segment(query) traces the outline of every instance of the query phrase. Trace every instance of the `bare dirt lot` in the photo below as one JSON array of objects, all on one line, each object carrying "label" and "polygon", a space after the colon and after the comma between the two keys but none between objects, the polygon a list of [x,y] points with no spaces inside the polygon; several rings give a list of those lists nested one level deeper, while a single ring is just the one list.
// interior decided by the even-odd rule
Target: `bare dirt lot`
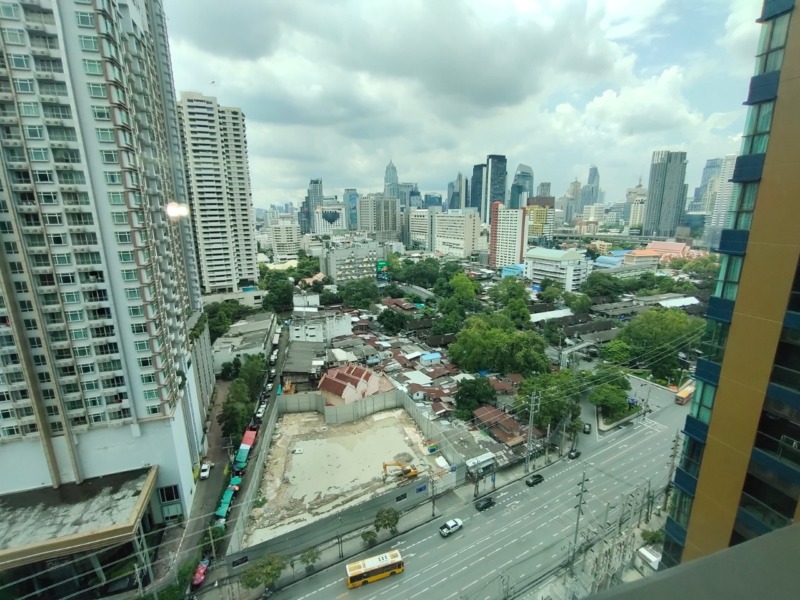
[{"label": "bare dirt lot", "polygon": [[287,413],[279,420],[260,488],[261,506],[252,510],[245,537],[245,546],[251,546],[323,517],[332,510],[361,502],[376,492],[383,492],[396,485],[397,479],[383,477],[383,462],[412,463],[423,473],[433,468],[426,457],[424,442],[413,421],[401,408],[374,414],[360,421],[336,426],[328,426],[320,413]]}]

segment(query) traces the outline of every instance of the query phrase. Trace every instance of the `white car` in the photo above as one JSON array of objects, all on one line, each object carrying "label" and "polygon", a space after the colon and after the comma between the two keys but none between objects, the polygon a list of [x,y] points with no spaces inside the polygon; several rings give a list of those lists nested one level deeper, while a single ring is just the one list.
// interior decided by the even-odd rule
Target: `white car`
[{"label": "white car", "polygon": [[267,392],[271,392],[272,391],[274,386],[273,385],[272,383],[268,383],[266,386],[266,390]]},{"label": "white car", "polygon": [[202,464],[199,477],[202,481],[209,478],[211,469],[213,465],[207,462]]}]

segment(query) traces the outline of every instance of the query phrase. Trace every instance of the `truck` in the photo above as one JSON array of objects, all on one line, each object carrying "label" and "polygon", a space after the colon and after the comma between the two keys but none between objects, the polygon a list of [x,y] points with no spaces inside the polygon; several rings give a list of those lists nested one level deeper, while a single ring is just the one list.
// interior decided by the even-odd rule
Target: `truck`
[{"label": "truck", "polygon": [[452,533],[459,530],[463,528],[463,523],[461,519],[454,518],[448,521],[439,528],[439,531],[442,537],[448,537]]}]

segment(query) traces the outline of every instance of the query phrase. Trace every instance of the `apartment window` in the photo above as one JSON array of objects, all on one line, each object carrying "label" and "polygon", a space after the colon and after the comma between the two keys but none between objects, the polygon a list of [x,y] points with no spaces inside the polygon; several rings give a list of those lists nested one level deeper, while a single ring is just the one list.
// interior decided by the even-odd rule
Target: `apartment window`
[{"label": "apartment window", "polygon": [[62,215],[57,213],[44,213],[43,216],[44,223],[48,225],[62,225]]},{"label": "apartment window", "polygon": [[100,389],[99,382],[96,380],[91,380],[87,381],[83,381],[81,384],[83,391],[96,391]]},{"label": "apartment window", "polygon": [[15,291],[18,293],[26,293],[28,292],[28,288],[26,283],[25,282],[16,281],[14,284]]},{"label": "apartment window", "polygon": [[76,310],[72,311],[65,311],[66,318],[68,322],[79,322],[84,320],[84,314],[82,310]]},{"label": "apartment window", "polygon": [[95,24],[95,17],[94,13],[90,12],[86,12],[76,11],[76,24],[80,27],[94,28]]},{"label": "apartment window", "polygon": [[75,283],[75,275],[72,273],[61,273],[56,276],[59,284],[69,285]]},{"label": "apartment window", "polygon": [[126,299],[131,300],[136,300],[141,298],[141,292],[139,288],[130,288],[125,290]]},{"label": "apartment window", "polygon": [[111,112],[109,107],[101,106],[92,106],[93,117],[98,120],[111,120]]},{"label": "apartment window", "polygon": [[109,204],[114,205],[124,205],[125,201],[123,192],[108,192],[107,197]]},{"label": "apartment window", "polygon": [[51,246],[59,246],[66,245],[68,240],[66,234],[48,234],[47,238]]},{"label": "apartment window", "polygon": [[714,403],[714,399],[716,391],[716,387],[703,381],[698,381],[694,399],[691,406],[691,415],[708,425],[710,421]]},{"label": "apartment window", "polygon": [[87,374],[91,374],[95,372],[95,365],[91,363],[87,363],[89,364],[83,364],[78,366],[78,372],[84,375]]},{"label": "apartment window", "polygon": [[734,204],[732,228],[744,230],[749,230],[752,223],[753,212],[757,197],[759,186],[759,182],[749,182],[736,185],[736,193]]},{"label": "apartment window", "polygon": [[37,140],[44,139],[44,127],[39,125],[25,125],[24,130],[25,138],[31,140]]},{"label": "apartment window", "polygon": [[139,306],[128,307],[129,316],[134,317],[143,317],[144,315],[144,311],[143,307]]},{"label": "apartment window", "polygon": [[112,222],[116,225],[128,225],[127,213],[123,212],[112,212]]},{"label": "apartment window", "polygon": [[2,28],[2,38],[5,43],[9,45],[25,45],[26,41],[25,34],[24,30],[20,29]]},{"label": "apartment window", "polygon": [[75,357],[79,358],[92,357],[92,350],[90,346],[80,346],[74,348]]},{"label": "apartment window", "polygon": [[23,266],[21,262],[10,262],[9,265],[11,273],[12,274],[23,274],[24,270]]},{"label": "apartment window", "polygon": [[88,83],[87,86],[89,93],[90,97],[95,98],[106,98],[107,96],[106,88],[105,84],[97,83]]},{"label": "apartment window", "polygon": [[151,374],[142,374],[141,377],[141,382],[144,384],[154,384],[156,383],[156,379],[154,374],[150,373]]},{"label": "apartment window", "polygon": [[52,171],[33,171],[33,178],[36,183],[54,183],[54,177]]},{"label": "apartment window", "polygon": [[115,142],[114,130],[111,128],[97,128],[96,133],[98,141],[103,142]]},{"label": "apartment window", "polygon": [[108,171],[104,172],[106,184],[122,184],[122,177],[121,172],[117,171]]},{"label": "apartment window", "polygon": [[140,367],[144,368],[148,367],[152,367],[152,359],[153,358],[149,357],[138,358],[138,363]]},{"label": "apartment window", "polygon": [[117,243],[124,244],[128,244],[132,243],[131,233],[126,231],[127,232],[115,232],[115,236]]},{"label": "apartment window", "polygon": [[47,162],[49,159],[49,150],[46,148],[28,148],[28,157],[31,162]]},{"label": "apartment window", "polygon": [[40,115],[40,108],[38,103],[34,102],[18,102],[18,108],[21,115],[25,117],[36,117]]},{"label": "apartment window", "polygon": [[179,501],[180,499],[179,490],[177,485],[171,486],[163,487],[158,489],[159,497],[162,504],[165,503]]},{"label": "apartment window", "polygon": [[20,309],[22,312],[32,312],[33,310],[33,305],[31,301],[27,300],[21,300],[19,301]]},{"label": "apartment window", "polygon": [[62,302],[65,304],[73,304],[81,302],[81,296],[80,292],[65,292],[61,294]]},{"label": "apartment window", "polygon": [[118,254],[119,261],[122,263],[130,263],[134,262],[134,255],[132,251],[119,251]]},{"label": "apartment window", "polygon": [[87,75],[103,75],[103,64],[101,60],[85,59],[84,58],[83,63],[84,70]]},{"label": "apartment window", "polygon": [[738,283],[740,278],[743,261],[743,257],[739,256],[723,255],[714,296],[730,300],[735,300],[738,290]]},{"label": "apartment window", "polygon": [[13,69],[30,70],[30,57],[26,55],[9,54],[8,57],[8,66]]},{"label": "apartment window", "polygon": [[153,389],[149,389],[151,390],[145,390],[143,393],[143,398],[146,400],[156,400],[159,398],[158,393],[158,391]]},{"label": "apartment window", "polygon": [[101,158],[103,163],[108,164],[118,164],[119,161],[118,156],[118,152],[113,150],[101,150],[100,152]]},{"label": "apartment window", "polygon": [[123,281],[129,282],[133,281],[137,281],[137,275],[135,270],[127,269],[121,272]]},{"label": "apartment window", "polygon": [[147,332],[147,328],[146,324],[142,323],[131,324],[131,329],[133,334],[146,334]]},{"label": "apartment window", "polygon": [[14,83],[15,89],[18,93],[35,93],[34,79],[13,79]]},{"label": "apartment window", "polygon": [[774,101],[770,101],[750,106],[747,115],[742,146],[742,155],[758,154],[766,152],[768,143],[772,117],[774,106]]},{"label": "apartment window", "polygon": [[70,337],[73,341],[77,341],[87,339],[89,338],[87,329],[83,328],[81,329],[74,329],[70,331]]},{"label": "apartment window", "polygon": [[764,24],[761,29],[761,35],[757,52],[756,75],[760,74],[772,72],[780,69],[782,65],[788,30],[791,13],[786,13]]},{"label": "apartment window", "polygon": [[53,254],[53,263],[58,266],[69,265],[72,263],[72,258],[70,254]]},{"label": "apartment window", "polygon": [[137,352],[145,352],[150,350],[148,342],[139,340],[135,342],[135,348]]},{"label": "apartment window", "polygon": [[88,36],[82,35],[78,37],[81,50],[94,52],[99,51],[98,37],[94,36]]},{"label": "apartment window", "polygon": [[55,192],[37,192],[38,203],[46,205],[58,205],[58,194]]}]

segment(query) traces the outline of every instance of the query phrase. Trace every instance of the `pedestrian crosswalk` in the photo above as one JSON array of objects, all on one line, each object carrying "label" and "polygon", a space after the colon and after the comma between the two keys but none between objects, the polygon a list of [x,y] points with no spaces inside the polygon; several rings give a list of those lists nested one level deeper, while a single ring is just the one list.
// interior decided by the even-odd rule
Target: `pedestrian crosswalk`
[{"label": "pedestrian crosswalk", "polygon": [[664,431],[668,427],[665,425],[646,417],[641,421],[641,425],[656,432]]}]

